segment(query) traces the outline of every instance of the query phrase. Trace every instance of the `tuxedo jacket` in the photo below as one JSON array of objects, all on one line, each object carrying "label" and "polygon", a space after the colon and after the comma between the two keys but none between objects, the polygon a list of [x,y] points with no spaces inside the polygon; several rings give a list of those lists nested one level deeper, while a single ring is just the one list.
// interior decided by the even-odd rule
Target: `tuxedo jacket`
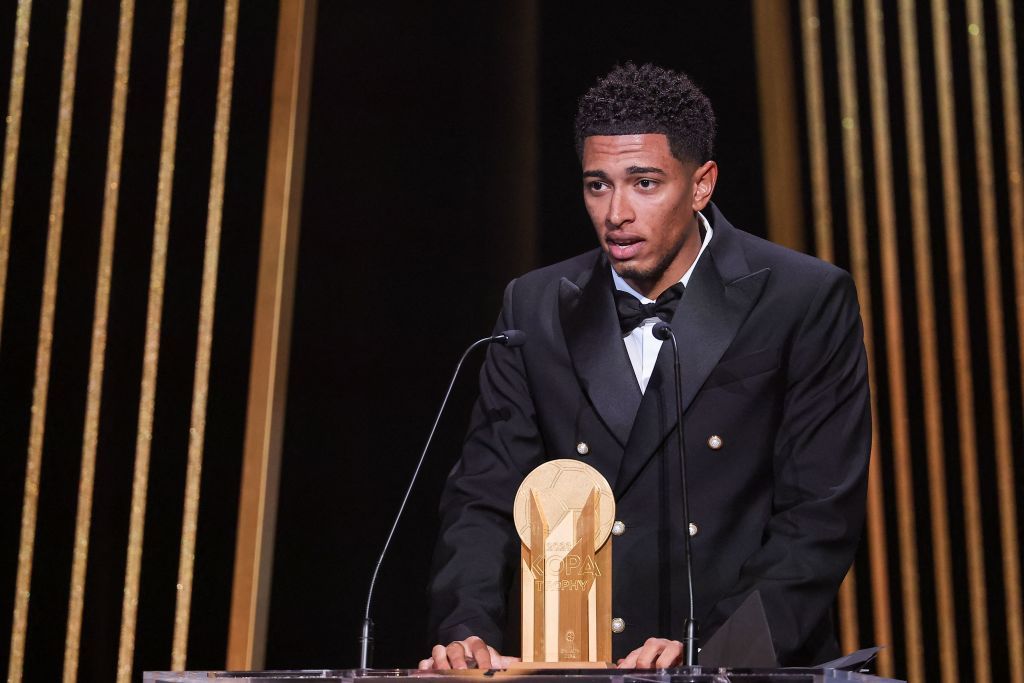
[{"label": "tuxedo jacket", "polygon": [[683,421],[678,425],[671,342],[664,342],[646,392],[641,393],[617,322],[609,263],[599,249],[527,274],[508,284],[497,329],[523,329],[528,341],[520,348],[491,346],[480,374],[480,389],[461,457],[448,478],[441,501],[441,524],[430,591],[433,635],[442,643],[476,634],[506,654],[518,654],[519,642],[504,637],[518,628],[519,609],[506,603],[518,593],[520,541],[512,521],[513,499],[524,476],[547,459],[574,458],[594,466],[611,484],[624,534],[613,537],[613,616],[623,620],[625,629],[613,635],[613,655],[619,659],[651,637],[680,638],[689,607],[686,586],[680,457],[675,430],[683,428],[688,480],[695,615],[705,641],[754,589],[760,591],[781,665],[816,664],[837,653],[830,606],[853,559],[863,524],[870,432],[869,394],[862,328],[854,285],[847,273],[820,260],[784,248],[736,229],[710,204],[711,242],[699,259],[671,322],[681,350]]}]

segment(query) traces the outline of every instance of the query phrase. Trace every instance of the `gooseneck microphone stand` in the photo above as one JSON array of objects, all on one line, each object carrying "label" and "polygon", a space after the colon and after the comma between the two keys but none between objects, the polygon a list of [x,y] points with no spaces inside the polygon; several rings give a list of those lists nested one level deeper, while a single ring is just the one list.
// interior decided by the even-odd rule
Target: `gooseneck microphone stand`
[{"label": "gooseneck microphone stand", "polygon": [[418,461],[374,569],[369,586],[360,638],[360,669],[368,669],[372,660],[373,638],[373,623],[370,617],[372,598],[379,571],[416,481],[457,378],[464,362],[471,352],[479,347],[496,342],[509,347],[517,347],[523,345],[527,339],[525,333],[519,330],[506,330],[499,334],[477,340],[464,351],[457,364]]},{"label": "gooseneck microphone stand", "polygon": [[683,532],[689,604],[688,616],[684,624],[684,657],[686,666],[695,666],[697,662],[697,623],[694,617],[694,597],[690,534],[691,522],[688,501],[688,487],[684,435],[681,370],[678,344],[670,323],[662,321],[653,325],[652,334],[658,339],[671,341],[673,347],[674,377],[678,425],[676,432],[678,449],[680,457],[684,534]]}]

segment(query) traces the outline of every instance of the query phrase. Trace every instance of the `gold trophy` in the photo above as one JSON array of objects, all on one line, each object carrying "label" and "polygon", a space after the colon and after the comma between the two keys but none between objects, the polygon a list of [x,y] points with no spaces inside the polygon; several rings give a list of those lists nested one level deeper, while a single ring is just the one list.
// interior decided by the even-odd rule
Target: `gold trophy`
[{"label": "gold trophy", "polygon": [[611,634],[612,546],[610,533],[614,520],[615,504],[610,485],[596,469],[576,460],[560,459],[547,462],[533,470],[524,480],[517,493],[514,504],[514,519],[521,540],[522,642],[523,663],[565,664],[608,663],[612,661]]}]

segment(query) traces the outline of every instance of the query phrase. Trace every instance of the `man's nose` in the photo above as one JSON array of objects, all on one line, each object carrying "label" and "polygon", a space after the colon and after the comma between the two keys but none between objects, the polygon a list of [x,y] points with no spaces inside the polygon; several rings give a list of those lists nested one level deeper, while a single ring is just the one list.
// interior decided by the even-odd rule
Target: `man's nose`
[{"label": "man's nose", "polygon": [[626,223],[632,222],[634,218],[632,208],[624,192],[616,189],[611,195],[608,213],[606,220],[610,226],[619,227]]}]

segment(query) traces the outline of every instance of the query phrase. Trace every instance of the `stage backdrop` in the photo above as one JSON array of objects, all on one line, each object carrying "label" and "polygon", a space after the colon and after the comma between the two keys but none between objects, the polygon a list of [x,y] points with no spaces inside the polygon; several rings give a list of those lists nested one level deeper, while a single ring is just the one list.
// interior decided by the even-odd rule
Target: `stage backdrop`
[{"label": "stage backdrop", "polygon": [[[1024,680],[1020,518],[1024,497],[1024,187],[1020,115],[1021,17],[1012,0],[759,0],[718,3],[653,1],[636,8],[589,2],[349,3],[21,0],[0,9],[0,72],[7,75],[0,224],[0,616],[0,654],[9,680],[134,681],[145,668],[352,667],[370,572],[455,362],[465,345],[491,331],[505,282],[525,270],[589,249],[594,243],[580,196],[571,120],[578,95],[618,61],[652,61],[684,70],[711,96],[719,118],[717,202],[734,224],[834,262],[854,273],[861,299],[872,375],[875,432],[867,533],[835,610],[844,649],[885,643],[879,673],[919,680]],[[439,488],[456,457],[473,397],[476,358],[457,390],[377,588],[377,664],[409,667],[429,651],[425,597]]]}]

